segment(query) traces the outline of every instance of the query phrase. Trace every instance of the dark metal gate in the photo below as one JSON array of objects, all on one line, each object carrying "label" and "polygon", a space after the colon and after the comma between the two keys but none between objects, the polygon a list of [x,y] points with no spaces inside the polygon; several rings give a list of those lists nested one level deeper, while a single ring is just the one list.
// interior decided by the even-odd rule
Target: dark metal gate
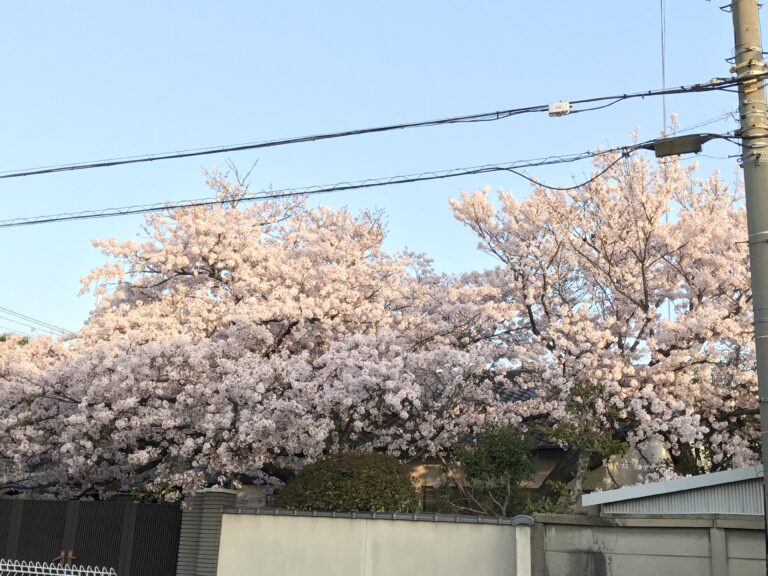
[{"label": "dark metal gate", "polygon": [[118,576],[175,576],[181,521],[180,506],[169,504],[140,504],[136,503],[72,501],[68,502],[8,499],[0,499],[0,559],[113,567]]}]

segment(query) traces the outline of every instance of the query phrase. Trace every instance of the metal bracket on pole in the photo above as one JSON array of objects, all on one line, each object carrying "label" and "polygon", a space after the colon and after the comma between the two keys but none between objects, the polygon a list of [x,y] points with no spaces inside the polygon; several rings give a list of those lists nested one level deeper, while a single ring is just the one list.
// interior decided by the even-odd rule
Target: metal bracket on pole
[{"label": "metal bracket on pole", "polygon": [[[761,60],[750,59],[750,60],[741,62],[741,63],[733,65],[729,70],[732,73],[737,73],[740,69],[748,67],[751,68],[757,66],[765,68],[766,66],[765,62]],[[756,74],[756,71],[750,70],[746,75]],[[749,50],[745,50],[744,52],[753,51],[758,51],[757,47]]]}]

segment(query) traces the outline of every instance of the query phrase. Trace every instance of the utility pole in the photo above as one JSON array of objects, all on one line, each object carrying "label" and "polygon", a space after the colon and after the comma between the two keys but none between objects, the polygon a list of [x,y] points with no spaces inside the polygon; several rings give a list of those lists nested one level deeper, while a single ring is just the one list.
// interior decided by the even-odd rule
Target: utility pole
[{"label": "utility pole", "polygon": [[[757,0],[732,0],[731,5],[735,45],[735,63],[731,70],[739,79],[739,94],[740,136],[742,140],[742,153],[741,157],[744,174],[748,227],[758,386],[763,472],[764,509],[768,511],[768,477],[765,473],[768,462],[768,119],[766,115],[766,104],[762,78],[755,81],[754,76],[764,74],[767,70],[763,60]],[[766,556],[768,559],[768,528],[766,534]]]}]

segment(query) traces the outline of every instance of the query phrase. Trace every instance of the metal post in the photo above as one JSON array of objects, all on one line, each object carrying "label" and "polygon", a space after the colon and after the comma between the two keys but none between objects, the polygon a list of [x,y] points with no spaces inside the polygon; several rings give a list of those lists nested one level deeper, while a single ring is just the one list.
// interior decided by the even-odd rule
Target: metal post
[{"label": "metal post", "polygon": [[[768,462],[768,120],[766,116],[766,103],[762,80],[750,81],[751,77],[766,72],[763,62],[757,0],[732,0],[731,6],[735,41],[735,63],[732,69],[741,81],[739,85],[739,105],[742,145],[742,161],[744,176],[748,225],[755,336],[763,470]],[[764,509],[768,509],[768,475],[764,474]],[[768,558],[768,530],[766,530],[766,555]]]}]

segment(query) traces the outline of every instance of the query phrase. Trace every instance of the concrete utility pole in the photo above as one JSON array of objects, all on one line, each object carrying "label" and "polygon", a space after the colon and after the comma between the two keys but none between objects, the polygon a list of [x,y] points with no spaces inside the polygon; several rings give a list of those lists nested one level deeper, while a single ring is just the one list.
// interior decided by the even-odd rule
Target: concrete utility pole
[{"label": "concrete utility pole", "polygon": [[[768,477],[765,473],[768,462],[768,122],[763,81],[751,78],[766,72],[766,67],[763,62],[757,0],[732,0],[731,4],[735,44],[735,64],[731,70],[742,80],[739,85],[739,107],[742,144],[742,153],[747,211],[756,350],[763,471],[763,488],[765,507],[768,511]],[[766,555],[768,558],[768,530],[766,530]]]}]

